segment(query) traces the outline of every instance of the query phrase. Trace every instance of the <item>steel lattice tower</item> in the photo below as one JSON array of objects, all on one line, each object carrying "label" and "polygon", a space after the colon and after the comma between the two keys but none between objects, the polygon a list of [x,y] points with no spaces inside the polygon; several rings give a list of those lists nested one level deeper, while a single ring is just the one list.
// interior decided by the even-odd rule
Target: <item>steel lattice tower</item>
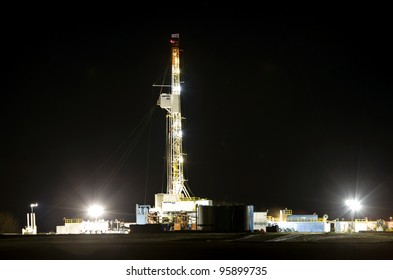
[{"label": "steel lattice tower", "polygon": [[186,197],[190,197],[184,183],[185,182],[183,170],[183,165],[184,155],[182,149],[182,127],[181,104],[180,93],[181,95],[180,76],[180,59],[179,38],[179,34],[172,34],[170,42],[171,44],[171,62],[172,66],[171,71],[171,94],[161,94],[158,105],[167,110],[166,120],[167,118],[167,193],[175,195],[183,195]]}]

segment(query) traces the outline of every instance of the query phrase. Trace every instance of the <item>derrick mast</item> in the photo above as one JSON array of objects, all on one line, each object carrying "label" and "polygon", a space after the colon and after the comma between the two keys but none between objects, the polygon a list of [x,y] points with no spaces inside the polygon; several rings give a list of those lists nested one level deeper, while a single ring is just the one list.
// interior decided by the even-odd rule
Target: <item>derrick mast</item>
[{"label": "derrick mast", "polygon": [[167,110],[166,120],[167,118],[167,194],[183,197],[190,197],[190,196],[184,184],[183,162],[182,139],[182,127],[181,104],[180,93],[181,95],[180,74],[180,59],[179,34],[172,34],[170,42],[171,44],[171,94],[161,94],[159,104],[161,107]]},{"label": "derrick mast", "polygon": [[159,223],[171,225],[174,230],[189,229],[196,229],[197,207],[200,205],[213,205],[211,200],[198,197],[191,197],[185,185],[185,181],[183,170],[183,160],[184,154],[182,148],[182,125],[181,104],[180,57],[179,38],[179,34],[172,34],[170,39],[171,49],[171,85],[153,85],[155,86],[166,87],[170,88],[170,93],[161,93],[157,102],[159,106],[167,111],[166,118],[166,134],[167,188],[166,193],[156,193],[154,207],[147,205],[136,205],[137,220],[137,224],[150,224]]}]

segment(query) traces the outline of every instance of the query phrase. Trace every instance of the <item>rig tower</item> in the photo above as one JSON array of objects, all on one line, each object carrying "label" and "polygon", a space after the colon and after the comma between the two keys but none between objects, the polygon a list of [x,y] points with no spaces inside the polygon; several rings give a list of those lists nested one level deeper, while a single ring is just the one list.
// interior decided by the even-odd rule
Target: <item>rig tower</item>
[{"label": "rig tower", "polygon": [[159,106],[167,111],[166,120],[167,118],[167,194],[174,195],[182,195],[188,198],[190,197],[189,193],[184,184],[185,180],[183,170],[184,155],[182,149],[182,127],[181,104],[180,96],[181,92],[180,69],[180,59],[179,38],[179,34],[172,34],[170,41],[171,47],[171,94],[161,94],[158,103]]},{"label": "rig tower", "polygon": [[182,146],[182,129],[181,98],[180,61],[179,34],[172,34],[170,39],[171,53],[171,85],[162,85],[160,86],[170,88],[170,93],[161,93],[156,104],[166,110],[166,132],[167,188],[166,193],[159,193],[155,194],[155,204],[153,208],[148,205],[137,205],[137,223],[142,224],[160,223],[169,224],[176,230],[187,229],[196,229],[196,215],[198,205],[213,205],[211,200],[191,196],[185,184],[185,180],[183,171],[184,157]]}]

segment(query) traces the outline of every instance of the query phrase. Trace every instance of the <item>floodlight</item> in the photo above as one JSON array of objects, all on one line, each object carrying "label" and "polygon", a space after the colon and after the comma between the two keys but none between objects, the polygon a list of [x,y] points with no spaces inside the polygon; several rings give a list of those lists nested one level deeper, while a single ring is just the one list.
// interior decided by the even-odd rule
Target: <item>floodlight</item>
[{"label": "floodlight", "polygon": [[98,205],[91,205],[93,206],[89,207],[88,211],[89,215],[90,215],[96,218],[102,215],[104,211],[103,207],[102,207]]},{"label": "floodlight", "polygon": [[30,205],[31,209],[31,213],[33,213],[33,208],[38,206],[38,203],[31,203]]},{"label": "floodlight", "polygon": [[345,202],[348,207],[353,211],[358,211],[361,207],[361,206],[360,202],[354,199],[347,199],[349,200],[345,200],[347,201]]}]

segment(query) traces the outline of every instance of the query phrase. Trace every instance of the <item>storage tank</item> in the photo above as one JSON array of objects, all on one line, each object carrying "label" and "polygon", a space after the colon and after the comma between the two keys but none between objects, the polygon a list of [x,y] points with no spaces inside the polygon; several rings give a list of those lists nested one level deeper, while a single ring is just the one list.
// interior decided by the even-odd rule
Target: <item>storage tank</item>
[{"label": "storage tank", "polygon": [[197,210],[197,228],[198,230],[209,231],[213,231],[214,229],[214,207],[210,205],[198,205]]},{"label": "storage tank", "polygon": [[254,227],[253,217],[254,215],[254,207],[251,205],[234,205],[233,208],[233,219],[232,223],[233,227],[232,231],[240,232],[245,231],[253,231]]},{"label": "storage tank", "polygon": [[229,232],[234,231],[236,220],[235,215],[234,206],[215,206],[214,209],[214,227],[215,231],[224,232]]},{"label": "storage tank", "polygon": [[254,207],[251,205],[219,205],[217,206],[199,206],[197,219],[198,229],[207,231],[228,232],[234,232],[253,231],[254,227],[253,217],[254,215]]}]

